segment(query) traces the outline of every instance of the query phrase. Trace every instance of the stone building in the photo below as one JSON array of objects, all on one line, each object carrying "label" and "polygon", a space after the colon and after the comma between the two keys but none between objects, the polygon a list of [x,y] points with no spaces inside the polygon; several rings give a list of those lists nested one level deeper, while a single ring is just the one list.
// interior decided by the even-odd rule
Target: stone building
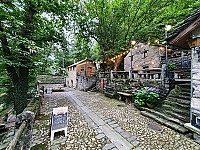
[{"label": "stone building", "polygon": [[195,139],[199,144],[200,142],[200,9],[197,9],[196,12],[186,19],[185,20],[179,27],[175,29],[173,33],[169,36],[167,40],[169,44],[183,49],[183,50],[187,50],[190,49],[192,59],[191,62],[192,65],[191,70],[191,96],[190,119],[190,123],[186,123],[185,126],[195,133],[193,134]]},{"label": "stone building", "polygon": [[[132,50],[132,67],[134,70],[137,69],[155,68],[161,68],[161,56],[162,54],[160,48],[159,50],[159,46],[150,46],[146,44],[142,43],[138,43],[140,44],[136,44]],[[128,72],[131,68],[131,53],[130,51],[124,59],[124,70]]]},{"label": "stone building", "polygon": [[66,79],[66,86],[72,88],[76,88],[80,90],[86,90],[96,83],[96,77],[95,73],[96,69],[94,63],[89,60],[87,58],[71,65],[66,68],[68,72],[68,77]]}]

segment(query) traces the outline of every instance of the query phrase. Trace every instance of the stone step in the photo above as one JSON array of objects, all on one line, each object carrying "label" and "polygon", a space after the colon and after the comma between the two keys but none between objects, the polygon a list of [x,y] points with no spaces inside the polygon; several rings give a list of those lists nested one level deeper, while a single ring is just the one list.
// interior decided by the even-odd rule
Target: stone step
[{"label": "stone step", "polygon": [[190,105],[190,101],[189,100],[177,99],[176,98],[176,102],[181,103],[179,104],[183,104]]},{"label": "stone step", "polygon": [[180,95],[190,96],[191,95],[190,91],[188,92],[183,91],[179,93],[181,94]]},{"label": "stone step", "polygon": [[174,98],[176,97],[169,97],[165,100],[167,101],[174,102],[180,103],[178,104],[189,105],[190,107],[190,101],[189,100]]},{"label": "stone step", "polygon": [[185,116],[189,116],[190,115],[190,111],[188,110],[183,109],[179,108],[175,108],[170,105],[164,104],[163,103],[162,108],[165,110],[170,110],[174,112]]},{"label": "stone step", "polygon": [[151,118],[156,121],[159,122],[159,123],[164,125],[177,131],[183,134],[188,132],[188,130],[182,126],[181,126],[177,124],[162,118],[161,118],[158,116],[145,111],[141,111],[141,114],[147,117]]},{"label": "stone step", "polygon": [[182,88],[190,89],[191,85],[190,83],[185,83],[181,84],[178,84],[178,86],[180,86]]},{"label": "stone step", "polygon": [[160,117],[172,122],[176,123],[183,126],[184,124],[184,122],[176,118],[174,118],[170,115],[167,115],[163,113],[157,111],[153,109],[146,108],[142,109],[145,110],[145,111]]},{"label": "stone step", "polygon": [[172,95],[168,96],[171,97],[181,99],[190,100],[190,96],[180,95]]},{"label": "stone step", "polygon": [[113,98],[117,95],[113,92],[104,92],[105,96],[111,98]]},{"label": "stone step", "polygon": [[182,90],[181,88],[182,92],[186,92],[190,93],[191,92],[191,88],[182,88]]},{"label": "stone step", "polygon": [[178,95],[177,98],[183,99],[190,100],[190,96],[180,95]]},{"label": "stone step", "polygon": [[167,114],[168,114],[174,117],[175,118],[176,118],[186,123],[186,122],[190,122],[190,118],[187,114],[187,116],[179,114],[180,113],[176,113],[168,110],[163,111]]},{"label": "stone step", "polygon": [[190,105],[186,104],[180,104],[180,103],[167,100],[166,101],[165,99],[164,104],[171,105],[175,106],[177,108],[181,107],[183,109],[189,110],[190,109]]}]

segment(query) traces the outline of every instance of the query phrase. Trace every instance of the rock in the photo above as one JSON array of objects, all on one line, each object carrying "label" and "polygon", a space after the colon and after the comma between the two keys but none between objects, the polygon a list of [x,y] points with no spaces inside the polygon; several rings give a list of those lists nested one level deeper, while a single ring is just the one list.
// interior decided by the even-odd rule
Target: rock
[{"label": "rock", "polygon": [[8,123],[15,122],[16,120],[16,115],[13,115],[13,114],[9,116],[7,120]]}]

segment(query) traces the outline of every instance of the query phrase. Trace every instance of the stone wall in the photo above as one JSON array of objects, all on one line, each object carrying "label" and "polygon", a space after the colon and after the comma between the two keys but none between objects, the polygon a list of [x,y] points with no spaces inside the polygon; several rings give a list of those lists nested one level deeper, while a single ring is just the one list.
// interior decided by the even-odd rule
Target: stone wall
[{"label": "stone wall", "polygon": [[94,85],[95,85],[96,81],[97,81],[96,76],[77,76],[77,87],[75,87],[79,90],[83,90],[86,91],[91,87]]},{"label": "stone wall", "polygon": [[66,86],[72,88],[76,88],[76,66],[71,67],[68,71],[68,77],[66,79]]},{"label": "stone wall", "polygon": [[196,54],[193,56],[192,65],[192,81],[193,93],[191,101],[191,105],[192,113],[193,114],[197,117],[198,116],[200,116],[200,104],[199,106],[200,102],[200,62],[198,62],[198,54]]},{"label": "stone wall", "polygon": [[[152,68],[161,68],[161,64],[160,60],[161,60],[159,49],[159,47],[157,46],[151,46],[141,43],[140,43],[136,45],[137,49],[133,48],[132,52],[133,60],[132,65],[133,69],[143,69],[143,67]],[[129,71],[131,68],[131,53],[130,51],[124,59],[124,69],[125,71]]]},{"label": "stone wall", "polygon": [[39,80],[41,84],[64,84],[64,77],[60,76],[50,75],[38,75],[37,78],[37,80]]},{"label": "stone wall", "polygon": [[[161,99],[165,99],[167,93],[166,89],[162,86],[161,80],[153,79],[150,80],[150,79],[116,79],[102,78],[103,79],[98,79],[96,84],[96,88],[99,92],[103,93],[107,96],[111,98],[118,98],[117,96],[117,92],[126,92],[124,93],[134,94],[134,92],[142,87],[156,87],[161,89],[161,93],[160,95]],[[101,88],[101,80],[103,80],[103,88]]]}]

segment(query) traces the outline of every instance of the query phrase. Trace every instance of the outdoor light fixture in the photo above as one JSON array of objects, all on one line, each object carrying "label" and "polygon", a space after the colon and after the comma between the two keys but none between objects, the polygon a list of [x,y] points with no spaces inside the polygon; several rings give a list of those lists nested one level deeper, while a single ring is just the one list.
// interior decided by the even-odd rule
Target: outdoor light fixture
[{"label": "outdoor light fixture", "polygon": [[132,41],[131,42],[131,79],[132,77],[132,71],[133,67],[132,69],[132,63],[133,59],[132,52],[133,48],[132,50],[132,45],[135,45],[136,43],[136,41],[134,40]]},{"label": "outdoor light fixture", "polygon": [[136,41],[134,40],[130,43],[133,45],[137,44],[136,43]]},{"label": "outdoor light fixture", "polygon": [[157,39],[156,38],[155,43],[158,43],[160,41]]},{"label": "outdoor light fixture", "polygon": [[136,65],[137,69],[139,66],[137,63]]},{"label": "outdoor light fixture", "polygon": [[172,25],[165,25],[165,31],[170,31],[172,27]]},{"label": "outdoor light fixture", "polygon": [[151,61],[151,65],[155,65],[155,61]]},{"label": "outdoor light fixture", "polygon": [[198,56],[198,62],[200,62],[200,37],[197,36],[197,37],[193,35],[192,39],[188,40],[188,43],[194,54],[194,56],[197,52]]}]

